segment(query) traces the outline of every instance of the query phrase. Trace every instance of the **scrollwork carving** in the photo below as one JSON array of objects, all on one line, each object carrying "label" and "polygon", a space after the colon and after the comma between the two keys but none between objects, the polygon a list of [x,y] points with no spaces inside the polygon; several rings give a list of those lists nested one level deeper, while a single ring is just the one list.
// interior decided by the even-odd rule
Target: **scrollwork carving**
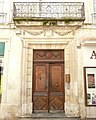
[{"label": "scrollwork carving", "polygon": [[71,30],[65,30],[65,32],[61,32],[59,31],[53,30],[53,32],[60,36],[64,36],[73,32],[79,28],[80,27],[75,27],[77,28],[71,28]]},{"label": "scrollwork carving", "polygon": [[53,30],[53,28],[48,29],[46,28],[45,30],[45,28],[41,30],[25,30],[25,31],[33,36],[37,36],[43,34],[45,35],[43,36],[49,37],[54,36],[54,33],[60,36],[64,36],[74,32],[75,30],[79,29],[80,26],[76,26],[78,27],[73,28],[75,27],[68,28],[70,29],[66,28],[65,29],[62,33],[61,29],[62,30],[61,28],[59,32],[59,30]]},{"label": "scrollwork carving", "polygon": [[40,35],[44,32],[42,31],[44,30],[35,32],[33,31],[27,31],[26,29],[26,32],[34,36]]},{"label": "scrollwork carving", "polygon": [[36,50],[33,52],[35,52],[34,56],[34,60],[40,60],[38,59],[42,60],[46,60],[44,59],[49,60],[63,60],[63,52],[60,50],[56,51],[58,50]]}]

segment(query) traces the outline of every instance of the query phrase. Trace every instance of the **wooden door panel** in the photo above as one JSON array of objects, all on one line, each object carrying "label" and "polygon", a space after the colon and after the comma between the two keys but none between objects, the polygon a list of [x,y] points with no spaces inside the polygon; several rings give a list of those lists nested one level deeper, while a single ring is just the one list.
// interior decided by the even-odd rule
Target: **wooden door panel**
[{"label": "wooden door panel", "polygon": [[63,96],[50,96],[50,110],[54,110],[52,111],[56,110],[60,111],[64,109],[64,105],[63,100],[64,99]]},{"label": "wooden door panel", "polygon": [[46,83],[47,75],[46,77],[47,72],[47,68],[46,65],[36,65],[35,67],[36,71],[35,76],[36,74],[35,78],[36,76],[35,81],[36,79],[36,85],[35,83],[36,87],[35,85],[35,91],[42,92],[42,91],[46,91]]},{"label": "wooden door panel", "polygon": [[64,74],[63,71],[64,67],[63,69],[63,63],[57,63],[53,64],[50,64],[50,93],[54,92],[54,93],[58,94],[58,93],[62,94],[60,93],[64,93],[63,86],[64,86],[63,83],[64,83],[63,80],[64,76],[63,78]]},{"label": "wooden door panel", "polygon": [[38,111],[39,110],[43,111],[44,109],[45,111],[48,110],[48,86],[47,88],[48,82],[47,84],[48,78],[48,64],[40,63],[35,63],[34,66],[34,74],[33,72],[34,76],[34,80],[33,85],[34,83],[33,90],[33,102],[34,112]]},{"label": "wooden door panel", "polygon": [[51,72],[50,77],[50,92],[62,92],[62,84],[63,86],[62,81],[62,64],[50,64],[50,74]]},{"label": "wooden door panel", "polygon": [[63,78],[64,74],[63,76],[63,71],[64,67],[63,69],[63,63],[56,63],[54,64],[50,64],[50,94],[49,92],[50,96],[49,102],[50,106],[49,104],[50,108],[50,110],[55,110],[53,111],[58,110],[63,110],[64,108],[64,87],[63,83],[64,85]]},{"label": "wooden door panel", "polygon": [[34,108],[34,112],[48,112],[48,101],[47,97],[43,96],[34,96],[33,98]]}]

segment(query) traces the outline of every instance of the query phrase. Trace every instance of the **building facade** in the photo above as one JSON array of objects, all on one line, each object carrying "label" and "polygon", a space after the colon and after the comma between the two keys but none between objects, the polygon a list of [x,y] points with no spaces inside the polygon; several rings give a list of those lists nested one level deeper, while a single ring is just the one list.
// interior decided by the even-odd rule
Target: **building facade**
[{"label": "building facade", "polygon": [[42,0],[34,2],[21,0],[22,1],[14,0],[0,0],[0,18],[0,51],[0,64],[3,68],[3,76],[1,80],[1,84],[2,94],[1,102],[0,113],[2,117],[7,117],[10,115],[21,117],[31,117],[33,113],[55,113],[59,113],[63,112],[67,117],[96,118],[96,55],[96,25],[95,27],[96,19],[95,15],[96,9],[96,0],[72,0],[68,1],[64,0],[55,2],[55,1],[50,2]]}]

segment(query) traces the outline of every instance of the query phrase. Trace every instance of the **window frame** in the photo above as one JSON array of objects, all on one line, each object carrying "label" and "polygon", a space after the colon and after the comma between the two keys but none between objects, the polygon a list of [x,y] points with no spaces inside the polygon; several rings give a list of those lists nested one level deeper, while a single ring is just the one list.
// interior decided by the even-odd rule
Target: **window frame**
[{"label": "window frame", "polygon": [[[94,99],[95,101],[96,96],[95,98],[95,94],[96,92],[93,91],[96,91],[96,74],[95,76],[94,71],[96,71],[96,67],[85,67],[83,68],[84,70],[84,82],[85,96],[85,106],[95,106],[96,108],[96,100],[94,104],[93,101]],[[95,83],[94,81],[95,85],[95,87],[93,86],[94,87],[89,87],[88,89],[88,82],[89,78],[88,80],[88,75],[91,75],[94,74],[94,79]],[[91,70],[93,70],[93,74],[92,71]],[[90,69],[89,71],[87,70]],[[94,93],[94,98],[93,96]],[[89,105],[88,103],[89,101]],[[92,83],[93,85],[93,82]],[[91,104],[91,102],[92,102],[92,103]]]},{"label": "window frame", "polygon": [[[3,43],[4,47],[2,51],[3,52],[2,54],[0,53],[0,59],[1,57],[4,57],[4,52],[5,52],[5,42],[0,42],[0,44]],[[1,45],[0,46],[1,46]],[[0,49],[1,50],[1,49]]]},{"label": "window frame", "polygon": [[4,4],[5,4],[4,0],[3,0],[0,2],[0,6],[2,6],[1,10],[0,11],[0,24],[7,22],[6,21],[6,17],[7,13],[5,13],[4,8]]}]

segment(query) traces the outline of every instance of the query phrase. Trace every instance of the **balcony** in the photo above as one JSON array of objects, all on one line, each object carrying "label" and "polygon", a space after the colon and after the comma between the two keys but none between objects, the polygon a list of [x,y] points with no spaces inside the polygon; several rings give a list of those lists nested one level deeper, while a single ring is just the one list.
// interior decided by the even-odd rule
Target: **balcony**
[{"label": "balcony", "polygon": [[60,2],[14,2],[13,5],[13,20],[16,21],[47,21],[45,20],[50,21],[64,21],[68,20],[75,21],[83,21],[85,20],[84,3],[82,2],[62,2],[64,3]]},{"label": "balcony", "polygon": [[6,21],[6,15],[8,14],[4,13],[0,13],[0,24],[7,22]]}]

